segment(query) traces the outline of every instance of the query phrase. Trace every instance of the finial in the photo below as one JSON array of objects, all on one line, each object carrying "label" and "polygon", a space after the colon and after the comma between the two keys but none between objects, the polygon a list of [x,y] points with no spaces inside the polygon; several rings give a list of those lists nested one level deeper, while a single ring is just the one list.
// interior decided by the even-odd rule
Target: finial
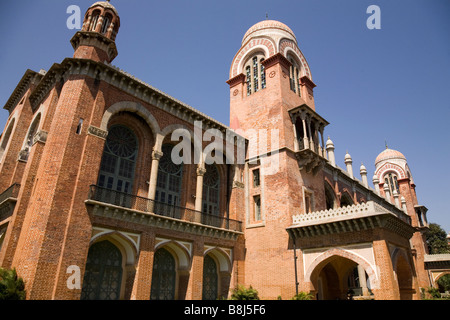
[{"label": "finial", "polygon": [[266,20],[268,20],[268,13],[266,11]]},{"label": "finial", "polygon": [[385,139],[385,146],[387,150],[388,148],[387,141]]}]

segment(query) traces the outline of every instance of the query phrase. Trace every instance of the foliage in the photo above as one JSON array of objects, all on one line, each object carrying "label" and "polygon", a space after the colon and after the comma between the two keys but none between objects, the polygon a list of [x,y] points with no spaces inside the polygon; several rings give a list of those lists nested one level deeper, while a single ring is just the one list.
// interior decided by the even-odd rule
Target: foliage
[{"label": "foliage", "polygon": [[447,236],[446,232],[441,227],[441,226],[435,223],[429,223],[429,230],[425,234],[426,239],[426,243],[428,247],[429,254],[435,254],[450,253],[450,246],[449,246],[446,238]]},{"label": "foliage", "polygon": [[15,269],[8,269],[0,268],[0,300],[25,300],[26,293],[25,290],[25,286],[24,282],[22,278],[18,277]]},{"label": "foliage", "polygon": [[440,298],[441,296],[441,295],[438,289],[430,287],[430,289],[429,287],[427,291],[431,296],[432,298],[437,299],[435,298]]},{"label": "foliage", "polygon": [[294,296],[291,300],[311,300],[313,299],[313,295],[311,293],[305,292],[300,292]]},{"label": "foliage", "polygon": [[260,300],[258,294],[257,290],[251,287],[247,288],[243,287],[245,286],[240,285],[232,290],[231,300]]},{"label": "foliage", "polygon": [[447,274],[438,279],[437,283],[441,292],[443,292],[450,291],[450,274]]}]

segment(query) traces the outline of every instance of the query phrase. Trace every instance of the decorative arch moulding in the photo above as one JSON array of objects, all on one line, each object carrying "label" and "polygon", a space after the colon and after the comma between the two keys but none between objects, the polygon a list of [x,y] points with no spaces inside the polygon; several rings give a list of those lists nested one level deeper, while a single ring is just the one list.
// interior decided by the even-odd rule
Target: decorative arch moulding
[{"label": "decorative arch moulding", "polygon": [[396,164],[388,162],[384,164],[377,170],[376,174],[379,180],[380,180],[380,184],[382,183],[381,179],[386,173],[390,172],[390,171],[395,173],[398,175],[398,179],[408,179],[408,177],[404,169],[400,166]]}]

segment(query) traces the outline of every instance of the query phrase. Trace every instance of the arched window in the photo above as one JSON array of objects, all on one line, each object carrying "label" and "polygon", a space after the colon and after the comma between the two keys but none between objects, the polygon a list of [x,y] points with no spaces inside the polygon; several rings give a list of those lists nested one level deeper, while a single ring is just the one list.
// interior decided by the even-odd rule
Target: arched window
[{"label": "arched window", "polygon": [[120,298],[120,294],[122,279],[122,255],[120,251],[115,245],[110,242],[105,240],[94,244],[90,248],[88,254],[81,296],[81,300],[117,300]]},{"label": "arched window", "polygon": [[161,202],[166,203],[170,205],[180,205],[182,176],[183,166],[182,164],[177,165],[172,161],[171,154],[173,147],[174,146],[166,144],[162,146],[163,157],[161,157],[158,168],[157,185],[155,196],[155,200]]},{"label": "arched window", "polygon": [[262,53],[258,53],[248,60],[244,66],[246,76],[247,92],[247,96],[251,95],[251,94],[260,90],[266,88],[266,82],[265,69],[262,63],[264,60],[264,56]]},{"label": "arched window", "polygon": [[37,132],[39,127],[40,119],[41,116],[40,113],[39,113],[30,126],[26,139],[24,147],[24,149],[28,151],[32,146],[33,144],[33,140],[34,136]]},{"label": "arched window", "polygon": [[389,173],[388,173],[384,176],[385,182],[389,187],[390,193],[392,196],[394,189],[398,193],[399,191],[397,177],[397,175],[391,172]]},{"label": "arched window", "polygon": [[107,15],[105,15],[103,20],[102,25],[101,33],[104,34],[106,33],[111,22],[111,17],[108,13]]},{"label": "arched window", "polygon": [[115,125],[109,130],[104,149],[99,173],[98,184],[101,187],[127,193],[131,193],[134,179],[134,173],[138,150],[138,145],[136,135],[129,129],[121,125]]},{"label": "arched window", "polygon": [[95,31],[97,24],[99,19],[100,13],[99,11],[94,11],[92,15],[91,23],[90,24],[89,31]]},{"label": "arched window", "polygon": [[0,149],[0,161],[1,163],[4,154],[8,145],[12,132],[12,131],[14,127],[15,119],[13,119],[7,128],[5,132],[1,137],[0,142],[1,140]]},{"label": "arched window", "polygon": [[151,290],[151,294],[150,298],[153,300],[175,300],[176,267],[175,258],[170,254],[170,252],[163,248],[156,250],[154,256],[152,277]]},{"label": "arched window", "polygon": [[202,300],[216,300],[218,296],[218,280],[217,265],[213,258],[208,255],[204,256],[203,275],[203,281]]},{"label": "arched window", "polygon": [[219,202],[220,180],[219,173],[216,166],[212,164],[213,165],[205,165],[206,171],[203,178],[203,203],[202,207],[204,213],[218,215],[219,213]]},{"label": "arched window", "polygon": [[301,71],[299,64],[296,59],[295,59],[290,55],[288,55],[288,59],[291,63],[290,70],[290,86],[291,90],[298,94],[300,96],[301,96],[300,85],[300,80],[299,82],[300,74],[300,69]]}]

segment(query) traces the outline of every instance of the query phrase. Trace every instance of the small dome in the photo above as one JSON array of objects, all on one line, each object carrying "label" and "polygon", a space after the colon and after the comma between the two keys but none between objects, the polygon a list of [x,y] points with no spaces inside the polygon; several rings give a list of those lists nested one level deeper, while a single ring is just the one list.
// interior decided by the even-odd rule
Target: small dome
[{"label": "small dome", "polygon": [[334,148],[334,144],[330,138],[329,136],[326,142],[326,146],[327,150],[329,148]]},{"label": "small dome", "polygon": [[364,172],[367,173],[367,170],[363,163],[362,163],[360,167],[360,172]]},{"label": "small dome", "polygon": [[351,162],[352,160],[352,159],[349,153],[347,152],[345,156],[345,161],[347,162]]},{"label": "small dome", "polygon": [[96,6],[102,6],[100,7],[111,9],[117,16],[118,14],[118,13],[116,9],[113,5],[111,5],[109,1],[100,1],[96,2],[92,5],[89,7],[92,8]]},{"label": "small dome", "polygon": [[400,152],[392,149],[386,148],[385,150],[378,155],[375,161],[375,165],[377,165],[379,162],[384,161],[390,159],[401,159],[406,161],[406,157]]},{"label": "small dome", "polygon": [[285,24],[275,20],[264,20],[262,21],[257,23],[248,29],[248,30],[245,34],[242,41],[242,44],[244,44],[252,34],[257,32],[261,30],[282,30],[286,32],[292,36],[294,41],[296,42],[296,38],[294,32],[286,25]]}]

